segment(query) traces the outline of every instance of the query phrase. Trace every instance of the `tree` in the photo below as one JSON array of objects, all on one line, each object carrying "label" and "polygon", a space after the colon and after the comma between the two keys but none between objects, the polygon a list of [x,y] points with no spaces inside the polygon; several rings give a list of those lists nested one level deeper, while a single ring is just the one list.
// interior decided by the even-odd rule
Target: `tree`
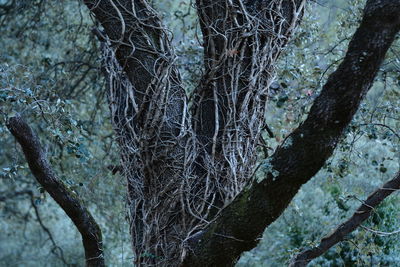
[{"label": "tree", "polygon": [[[307,119],[288,137],[268,160],[266,177],[254,179],[258,156],[257,149],[261,140],[268,90],[273,80],[276,60],[302,18],[305,1],[202,1],[196,1],[203,36],[204,52],[204,74],[190,102],[182,85],[179,73],[174,63],[175,57],[167,32],[151,6],[146,1],[84,1],[104,29],[96,32],[103,45],[103,70],[108,82],[108,94],[114,126],[121,151],[124,173],[127,178],[133,247],[136,255],[136,263],[146,265],[227,266],[234,264],[241,253],[254,247],[264,229],[280,215],[303,184],[312,178],[330,156],[358,108],[363,97],[371,86],[384,57],[400,28],[399,12],[400,3],[393,1],[367,1],[363,19],[350,44],[345,59],[330,77],[312,106]],[[10,120],[10,129],[16,125]]]}]

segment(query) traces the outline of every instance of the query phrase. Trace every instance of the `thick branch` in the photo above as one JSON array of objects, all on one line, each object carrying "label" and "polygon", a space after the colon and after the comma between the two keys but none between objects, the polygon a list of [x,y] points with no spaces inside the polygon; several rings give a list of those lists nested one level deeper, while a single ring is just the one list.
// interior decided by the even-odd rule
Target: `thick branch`
[{"label": "thick branch", "polygon": [[[221,147],[229,135],[244,134],[236,139],[257,139],[264,116],[264,109],[268,88],[275,74],[274,69],[275,62],[300,21],[306,0],[285,0],[281,1],[269,0],[241,1],[207,0],[197,0],[196,4],[201,28],[203,35],[204,57],[204,74],[196,91],[193,111],[194,123],[194,130],[198,136],[200,142],[209,154],[221,153]],[[248,154],[255,154],[251,147]],[[239,142],[235,140],[231,142]]]},{"label": "thick branch", "polygon": [[[161,107],[170,121],[162,123],[168,134],[178,135],[185,109],[186,95],[181,85],[180,76],[178,71],[174,64],[175,56],[170,44],[168,33],[163,27],[160,20],[155,12],[146,1],[116,0],[84,0],[84,2],[95,16],[97,20],[104,28],[105,38],[109,40],[112,48],[119,63],[132,85],[134,92],[128,92],[135,98],[130,100],[131,103],[118,103],[121,111],[128,110],[131,119],[135,115],[135,123],[141,124],[145,124],[147,116],[155,116]],[[156,104],[160,104],[158,108],[151,108]],[[121,126],[127,122],[120,121]]]},{"label": "thick branch", "polygon": [[21,146],[31,171],[37,180],[42,186],[66,213],[73,222],[81,234],[84,247],[87,266],[105,266],[102,245],[102,236],[100,228],[88,210],[84,206],[82,202],[75,193],[70,190],[57,178],[50,165],[47,159],[44,151],[37,136],[25,121],[18,115],[9,119],[7,123],[8,128]]},{"label": "thick branch", "polygon": [[400,172],[398,172],[394,178],[383,185],[383,187],[378,189],[368,197],[366,201],[359,207],[352,217],[342,224],[331,234],[323,238],[318,246],[304,251],[294,257],[290,265],[292,267],[300,267],[307,266],[309,262],[323,254],[333,246],[340,242],[350,233],[360,226],[365,220],[369,218],[372,213],[373,209],[377,207],[383,201],[394,192],[400,189]]},{"label": "thick branch", "polygon": [[201,28],[203,35],[204,57],[204,75],[194,93],[194,100],[192,108],[193,122],[193,128],[199,143],[199,155],[196,161],[196,173],[200,178],[200,182],[192,191],[197,192],[203,190],[206,194],[199,194],[210,203],[211,211],[207,219],[211,221],[218,210],[232,201],[250,180],[257,163],[257,152],[265,119],[265,109],[269,87],[274,78],[276,62],[281,52],[287,43],[301,19],[305,5],[306,0],[273,0],[251,1],[235,0],[231,1],[219,0],[197,0],[196,4]]},{"label": "thick branch", "polygon": [[301,186],[312,178],[320,169],[333,152],[345,129],[358,109],[360,102],[371,86],[375,76],[387,52],[400,28],[400,2],[389,0],[368,0],[366,6],[362,22],[353,37],[344,60],[335,72],[330,76],[321,93],[315,101],[305,122],[300,125],[285,141],[277,150],[271,158],[268,165],[269,172],[263,181],[255,181],[251,187],[243,191],[231,204],[221,211],[220,216],[206,228],[201,237],[196,239],[196,244],[184,263],[184,266],[232,266],[236,261],[242,252],[249,250],[255,247],[265,228],[277,219],[286,208]]}]

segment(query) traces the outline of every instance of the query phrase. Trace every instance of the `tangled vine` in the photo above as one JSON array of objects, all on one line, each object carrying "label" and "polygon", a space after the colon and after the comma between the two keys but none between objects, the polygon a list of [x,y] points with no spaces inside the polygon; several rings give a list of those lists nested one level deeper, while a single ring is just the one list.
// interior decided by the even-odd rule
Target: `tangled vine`
[{"label": "tangled vine", "polygon": [[274,65],[280,53],[292,35],[303,13],[305,1],[301,0],[226,0],[222,1],[197,0],[196,5],[203,37],[204,55],[203,78],[189,99],[182,85],[176,65],[176,56],[171,45],[170,35],[149,3],[143,0],[131,1],[111,0],[107,1],[84,1],[98,18],[102,18],[104,31],[100,31],[103,50],[103,70],[106,76],[110,109],[122,156],[123,174],[127,178],[132,237],[136,264],[148,266],[171,266],[180,263],[189,251],[191,243],[211,221],[217,217],[220,210],[232,201],[252,179],[255,171],[269,87],[274,78]]}]

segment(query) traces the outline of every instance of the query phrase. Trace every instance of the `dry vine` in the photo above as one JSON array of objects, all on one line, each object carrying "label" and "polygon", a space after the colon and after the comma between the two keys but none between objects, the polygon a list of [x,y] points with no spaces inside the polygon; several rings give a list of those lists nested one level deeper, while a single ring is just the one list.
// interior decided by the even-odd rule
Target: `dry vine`
[{"label": "dry vine", "polygon": [[204,75],[194,94],[192,106],[189,113],[187,97],[181,85],[180,77],[175,65],[176,57],[171,46],[168,31],[163,27],[154,10],[146,1],[111,1],[85,1],[97,16],[105,16],[118,22],[110,25],[104,24],[107,34],[103,34],[103,66],[107,79],[110,108],[122,156],[122,163],[127,180],[133,245],[138,265],[168,266],[180,264],[190,248],[190,243],[218,214],[219,210],[231,202],[252,179],[257,159],[257,149],[263,125],[268,89],[274,78],[274,63],[293,32],[304,10],[305,0],[242,1],[238,0],[214,1],[200,0],[196,2],[204,41]]}]

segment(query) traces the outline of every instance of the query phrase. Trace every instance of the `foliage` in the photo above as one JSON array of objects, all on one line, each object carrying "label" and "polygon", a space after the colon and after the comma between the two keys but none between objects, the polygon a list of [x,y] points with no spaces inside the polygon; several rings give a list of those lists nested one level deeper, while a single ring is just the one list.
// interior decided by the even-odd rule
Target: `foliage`
[{"label": "foliage", "polygon": [[[61,179],[85,200],[102,227],[104,234],[107,260],[111,262],[128,262],[131,254],[129,243],[128,224],[125,218],[125,191],[124,182],[118,175],[113,175],[108,166],[118,165],[108,110],[104,97],[103,81],[98,72],[99,51],[93,36],[90,32],[92,24],[86,7],[72,1],[51,2],[47,1],[19,1],[11,10],[1,17],[1,53],[0,80],[0,142],[1,152],[0,163],[1,167],[0,180],[1,193],[7,196],[6,201],[2,201],[1,224],[3,230],[0,236],[1,243],[0,266],[15,261],[18,265],[29,266],[32,257],[37,259],[35,266],[52,266],[61,264],[62,254],[68,264],[83,265],[84,260],[83,251],[79,235],[70,221],[55,203],[39,187],[30,173],[23,156],[5,127],[6,118],[17,112],[21,113],[32,121],[46,148],[49,159]],[[49,228],[51,233],[62,253],[49,241],[49,237],[43,230],[34,211],[34,205],[38,209],[44,225]],[[21,195],[15,194],[25,190],[32,190],[35,201],[31,203],[29,195]]]}]

